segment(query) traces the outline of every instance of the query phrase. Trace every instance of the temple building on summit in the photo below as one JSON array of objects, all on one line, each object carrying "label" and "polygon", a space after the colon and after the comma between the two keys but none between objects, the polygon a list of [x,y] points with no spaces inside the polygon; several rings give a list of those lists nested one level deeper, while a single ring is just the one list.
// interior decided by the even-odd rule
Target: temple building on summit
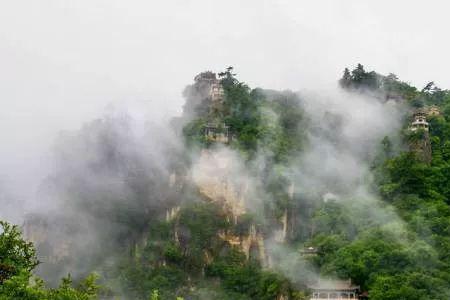
[{"label": "temple building on summit", "polygon": [[224,98],[224,90],[221,83],[219,79],[217,79],[216,74],[210,71],[206,71],[199,74],[193,79],[198,83],[209,85],[209,94],[213,105],[217,104],[222,102]]},{"label": "temple building on summit", "polygon": [[432,152],[431,143],[429,135],[429,124],[426,118],[431,115],[427,109],[422,108],[417,110],[413,113],[412,120],[408,128],[411,133],[409,140],[409,146],[410,150],[416,154],[419,159],[428,164],[431,162],[432,156]]},{"label": "temple building on summit", "polygon": [[426,111],[422,109],[418,109],[413,115],[413,120],[409,128],[412,131],[416,131],[420,129],[422,129],[425,131],[429,131],[429,124],[427,121],[427,115]]}]

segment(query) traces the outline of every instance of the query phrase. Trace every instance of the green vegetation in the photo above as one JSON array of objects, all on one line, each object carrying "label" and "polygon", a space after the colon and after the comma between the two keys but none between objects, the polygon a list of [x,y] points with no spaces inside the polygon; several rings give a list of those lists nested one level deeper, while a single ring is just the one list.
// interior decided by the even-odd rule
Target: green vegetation
[{"label": "green vegetation", "polygon": [[[261,198],[261,211],[243,214],[235,221],[217,201],[201,194],[198,187],[188,181],[159,196],[146,186],[147,181],[164,187],[164,181],[153,174],[120,172],[129,182],[131,204],[126,207],[118,199],[107,211],[103,207],[104,201],[112,201],[114,194],[92,207],[88,194],[83,194],[81,203],[90,209],[94,217],[108,215],[123,226],[117,244],[116,262],[101,270],[105,286],[131,299],[153,300],[164,299],[276,299],[283,296],[296,300],[308,299],[307,275],[295,277],[291,272],[274,268],[264,268],[259,260],[224,238],[225,233],[240,238],[248,236],[251,230],[270,236],[281,227],[280,219],[289,217],[284,247],[294,249],[295,257],[300,258],[299,247],[313,246],[318,253],[306,259],[319,274],[328,277],[350,279],[368,293],[371,299],[450,299],[450,92],[436,87],[432,82],[420,90],[400,80],[393,74],[384,76],[372,71],[368,73],[360,63],[354,70],[345,69],[340,86],[351,93],[369,93],[375,101],[399,101],[408,113],[416,108],[428,109],[433,106],[438,113],[427,116],[431,130],[407,131],[410,118],[404,118],[400,141],[392,137],[383,138],[366,163],[370,168],[367,178],[362,179],[370,195],[346,192],[339,198],[323,201],[322,195],[314,190],[300,193],[289,192],[291,182],[289,171],[298,168],[298,159],[309,146],[308,133],[315,131],[302,106],[302,99],[295,93],[251,88],[237,79],[231,67],[218,75],[225,96],[220,106],[210,110],[205,99],[188,102],[184,110],[190,113],[181,129],[187,149],[196,155],[200,149],[214,149],[221,143],[205,136],[205,126],[216,123],[218,132],[223,133],[228,129],[233,138],[225,144],[243,157],[243,167],[260,180],[254,196]],[[95,299],[100,290],[93,274],[74,286],[70,277],[63,279],[59,288],[49,289],[31,272],[38,264],[33,245],[23,241],[17,227],[1,222],[3,230],[0,239],[0,299]],[[432,145],[431,161],[424,160],[410,145],[425,141]],[[172,164],[179,170],[189,170],[191,161],[187,153]],[[331,125],[329,134],[335,142],[340,120],[327,113]],[[111,154],[108,166],[121,171],[122,159]],[[166,211],[176,205],[180,206],[175,216],[164,218]],[[152,205],[147,199],[161,197],[166,205]],[[101,171],[103,166],[101,161],[94,168]],[[135,185],[133,179],[140,178],[139,184]],[[294,271],[302,274],[302,268]]]},{"label": "green vegetation", "polygon": [[[436,104],[443,115],[430,116],[430,138],[434,154],[430,165],[424,162],[413,152],[406,151],[393,156],[387,138],[383,142],[383,153],[374,164],[374,173],[376,177],[373,188],[382,198],[386,207],[392,207],[401,220],[384,224],[368,224],[354,218],[354,214],[348,212],[348,208],[337,203],[326,203],[316,214],[316,221],[319,227],[318,233],[312,242],[320,248],[316,261],[324,274],[333,274],[343,278],[349,277],[369,291],[370,299],[445,299],[449,298],[450,270],[450,216],[449,171],[450,161],[447,155],[450,137],[450,118],[445,109],[450,103],[450,91],[426,88],[419,92],[414,88],[396,80],[395,76],[384,77],[377,74],[362,72],[363,68],[359,65],[350,78],[348,69],[344,74],[341,84],[352,89],[356,88],[381,89],[382,85],[374,85],[372,80],[363,80],[359,78],[377,78],[381,80],[392,80],[388,92],[394,92],[401,96],[412,107],[416,107],[419,102],[426,107]],[[426,138],[422,130],[412,134],[408,134],[404,136],[405,143]],[[354,73],[359,75],[354,79]]]},{"label": "green vegetation", "polygon": [[[212,203],[192,203],[182,207],[179,218],[176,223],[161,222],[153,225],[150,231],[147,243],[139,257],[134,257],[124,260],[120,267],[121,280],[125,294],[134,299],[148,299],[156,289],[161,299],[174,299],[178,296],[188,296],[192,299],[199,299],[205,293],[212,293],[216,299],[273,299],[281,293],[288,295],[294,295],[294,291],[287,279],[273,272],[263,271],[257,261],[247,260],[244,253],[220,239],[217,234],[220,230],[231,229],[231,224],[227,221],[220,207]],[[222,280],[219,286],[217,280]],[[210,290],[211,285],[215,288]]]},{"label": "green vegetation", "polygon": [[[225,99],[221,110],[211,112],[207,110],[193,109],[200,112],[195,119],[185,125],[183,130],[188,146],[201,145],[211,145],[204,136],[202,129],[207,123],[212,121],[219,124],[227,124],[236,138],[230,146],[238,150],[249,159],[253,158],[257,151],[263,151],[270,152],[274,162],[286,162],[302,149],[304,138],[301,128],[304,122],[303,113],[298,96],[291,92],[285,92],[267,91],[260,89],[251,90],[245,83],[240,82],[235,78],[231,67],[221,74],[221,81],[225,94]],[[204,106],[203,102],[198,106]]]},{"label": "green vegetation", "polygon": [[17,226],[13,226],[5,222],[0,222],[0,300],[86,300],[97,299],[99,287],[96,283],[97,277],[94,273],[83,280],[74,288],[70,276],[63,278],[59,287],[51,289],[45,288],[43,281],[31,273],[38,264],[32,244],[23,240],[20,232]]}]

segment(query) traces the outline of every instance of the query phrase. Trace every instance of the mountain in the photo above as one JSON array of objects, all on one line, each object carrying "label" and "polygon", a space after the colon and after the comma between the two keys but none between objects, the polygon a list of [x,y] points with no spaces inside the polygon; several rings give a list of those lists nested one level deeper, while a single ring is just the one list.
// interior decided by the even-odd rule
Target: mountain
[{"label": "mountain", "polygon": [[[181,116],[162,126],[146,123],[142,127],[129,115],[120,113],[107,115],[84,126],[80,131],[60,137],[56,149],[57,167],[42,185],[40,196],[51,208],[29,215],[23,227],[25,236],[34,242],[41,263],[36,272],[51,282],[69,272],[77,282],[93,271],[100,274],[99,298],[110,299],[115,296],[132,299],[307,299],[349,297],[364,299],[448,299],[450,295],[450,98],[450,91],[440,89],[431,82],[421,90],[399,80],[394,74],[382,75],[358,65],[354,70],[345,69],[337,89],[314,92],[277,91],[251,87],[237,79],[232,66],[217,74],[208,70],[198,74],[183,92],[186,102]],[[0,265],[5,282],[14,281],[17,271],[10,272],[10,261]]]}]

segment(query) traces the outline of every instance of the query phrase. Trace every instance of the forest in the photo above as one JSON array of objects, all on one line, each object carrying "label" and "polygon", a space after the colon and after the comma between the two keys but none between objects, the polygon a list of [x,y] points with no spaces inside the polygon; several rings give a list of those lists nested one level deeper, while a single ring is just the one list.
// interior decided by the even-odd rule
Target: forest
[{"label": "forest", "polygon": [[[232,66],[219,73],[203,72],[182,92],[186,101],[181,116],[172,119],[169,126],[162,128],[147,128],[148,132],[138,136],[133,130],[133,120],[127,116],[111,115],[87,124],[73,134],[61,136],[55,148],[58,168],[48,176],[41,192],[65,209],[50,213],[36,213],[21,224],[0,223],[0,300],[13,299],[177,299],[292,300],[311,299],[316,283],[327,280],[349,280],[357,286],[360,299],[385,300],[450,299],[450,91],[438,87],[432,82],[420,89],[400,80],[395,74],[382,75],[359,64],[352,70],[345,69],[336,91],[329,96],[254,88],[239,80]],[[413,127],[417,111],[424,114],[426,127]],[[35,238],[41,228],[47,236]]]}]

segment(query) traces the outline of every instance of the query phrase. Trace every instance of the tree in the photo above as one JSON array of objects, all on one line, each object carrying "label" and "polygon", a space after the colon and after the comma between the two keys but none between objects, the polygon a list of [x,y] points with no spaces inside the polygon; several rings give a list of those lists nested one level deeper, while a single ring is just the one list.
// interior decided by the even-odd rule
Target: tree
[{"label": "tree", "polygon": [[377,300],[398,300],[396,299],[412,300],[421,299],[425,300],[430,299],[448,299],[450,295],[448,291],[445,291],[445,283],[440,280],[420,273],[414,272],[415,273],[392,275],[382,275],[377,278],[370,292],[370,299]]},{"label": "tree", "polygon": [[38,260],[36,259],[35,250],[32,243],[24,241],[21,237],[21,233],[16,225],[11,225],[4,221],[0,221],[1,230],[0,239],[0,284],[13,276],[18,274],[23,271],[30,272],[39,264]]},{"label": "tree", "polygon": [[434,86],[435,86],[433,81],[432,81],[428,83],[427,83],[425,87],[423,88],[421,92],[424,93],[424,92],[428,92],[432,91]]},{"label": "tree", "polygon": [[344,88],[349,88],[352,82],[352,77],[350,72],[348,68],[345,68],[344,71],[343,76],[339,81],[340,86]]},{"label": "tree", "polygon": [[226,86],[226,85],[235,84],[237,83],[237,81],[235,77],[236,75],[233,71],[234,67],[230,66],[226,68],[226,71],[218,73],[218,75],[221,80],[222,84]]},{"label": "tree", "polygon": [[43,282],[40,278],[33,276],[32,271],[38,264],[35,253],[32,243],[24,241],[17,226],[0,220],[1,231],[0,238],[0,275],[1,279],[0,286],[0,300],[92,300],[97,299],[97,294],[100,288],[96,283],[97,275],[92,274],[82,281],[77,288],[73,288],[70,276],[63,278],[59,288],[53,289],[46,289]]},{"label": "tree", "polygon": [[352,80],[356,83],[361,83],[364,79],[366,77],[366,73],[362,64],[358,63],[357,67],[352,71]]}]

